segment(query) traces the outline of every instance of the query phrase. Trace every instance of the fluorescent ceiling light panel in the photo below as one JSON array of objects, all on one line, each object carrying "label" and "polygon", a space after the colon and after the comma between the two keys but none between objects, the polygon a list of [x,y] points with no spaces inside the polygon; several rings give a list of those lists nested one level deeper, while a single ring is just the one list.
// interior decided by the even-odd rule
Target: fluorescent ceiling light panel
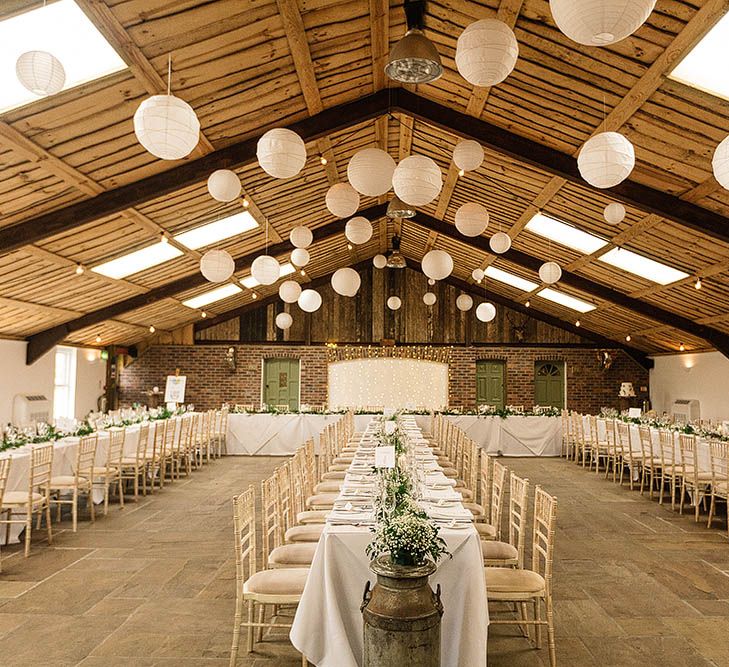
[{"label": "fluorescent ceiling light panel", "polygon": [[181,250],[168,243],[159,242],[91,268],[92,271],[111,278],[121,279],[160,264],[183,254]]},{"label": "fluorescent ceiling light panel", "polygon": [[545,288],[538,292],[537,295],[538,296],[581,313],[587,313],[597,308],[594,305],[553,289],[551,288]]},{"label": "fluorescent ceiling light panel", "polygon": [[66,74],[64,90],[124,69],[126,65],[93,24],[72,0],[61,0],[42,7],[0,21],[0,89],[2,93],[0,111],[6,111],[39,99],[19,82],[16,75],[16,61],[22,53],[33,50],[50,51],[62,64]]},{"label": "fluorescent ceiling light panel", "polygon": [[729,78],[726,74],[725,64],[729,39],[729,13],[721,19],[669,74],[669,78],[717,96],[729,99]]},{"label": "fluorescent ceiling light panel", "polygon": [[[295,267],[289,262],[280,265],[280,278],[290,275],[296,271]],[[252,289],[260,285],[260,284],[251,274],[240,281],[243,285],[249,289]]]},{"label": "fluorescent ceiling light panel", "polygon": [[528,292],[532,291],[538,287],[538,284],[492,266],[490,266],[484,271],[486,276],[500,282],[504,283],[521,290]]},{"label": "fluorescent ceiling light panel", "polygon": [[233,215],[179,234],[175,235],[174,239],[192,250],[204,247],[257,228],[258,224],[249,212],[245,211]]},{"label": "fluorescent ceiling light panel", "polygon": [[229,283],[222,286],[182,302],[183,305],[193,309],[196,309],[232,296],[243,291],[236,284]]},{"label": "fluorescent ceiling light panel", "polygon": [[590,254],[604,247],[608,242],[603,239],[578,229],[572,226],[538,212],[526,225],[527,230],[554,242],[586,254]]},{"label": "fluorescent ceiling light panel", "polygon": [[625,249],[616,248],[599,257],[599,261],[605,263],[656,283],[666,285],[687,278],[689,274]]}]

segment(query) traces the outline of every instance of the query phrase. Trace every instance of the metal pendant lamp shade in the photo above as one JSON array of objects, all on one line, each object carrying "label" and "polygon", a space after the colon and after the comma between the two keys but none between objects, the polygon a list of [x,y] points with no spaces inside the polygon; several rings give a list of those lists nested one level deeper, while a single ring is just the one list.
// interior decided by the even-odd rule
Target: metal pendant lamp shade
[{"label": "metal pendant lamp shade", "polygon": [[392,218],[404,218],[406,219],[415,217],[416,213],[415,208],[405,203],[398,197],[394,196],[389,203],[386,213],[387,217]]},{"label": "metal pendant lamp shade", "polygon": [[443,68],[440,57],[436,48],[433,44],[423,33],[423,24],[424,4],[423,0],[406,0],[405,7],[408,29],[405,35],[392,49],[385,71],[389,78],[404,83],[417,84],[430,82],[439,78],[443,72]]},{"label": "metal pendant lamp shade", "polygon": [[392,251],[387,258],[387,267],[393,269],[406,269],[407,263],[404,257],[400,252],[400,237],[394,236],[392,240]]}]

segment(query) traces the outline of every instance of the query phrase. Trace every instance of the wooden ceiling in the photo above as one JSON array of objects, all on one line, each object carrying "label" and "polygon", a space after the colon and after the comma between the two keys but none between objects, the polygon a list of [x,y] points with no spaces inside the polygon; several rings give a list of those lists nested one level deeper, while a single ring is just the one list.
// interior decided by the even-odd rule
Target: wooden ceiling
[{"label": "wooden ceiling", "polygon": [[[180,303],[209,289],[197,269],[201,252],[186,250],[181,257],[121,281],[74,269],[78,263],[90,267],[208,221],[243,209],[244,200],[222,207],[208,195],[204,182],[215,167],[230,165],[240,174],[248,209],[260,223],[270,222],[270,241],[280,259],[287,259],[289,230],[302,223],[318,231],[304,282],[385,251],[394,232],[402,231],[404,254],[417,261],[431,248],[443,248],[456,259],[455,280],[469,281],[473,268],[495,266],[538,282],[536,267],[547,259],[559,262],[565,273],[559,289],[598,306],[580,318],[582,330],[621,342],[647,353],[716,348],[729,353],[729,197],[710,173],[713,149],[729,132],[729,103],[666,78],[669,71],[729,8],[729,0],[659,0],[647,22],[633,36],[607,48],[582,47],[570,41],[554,25],[547,0],[427,1],[426,33],[441,53],[445,70],[440,80],[406,90],[393,88],[382,71],[390,48],[405,32],[402,3],[383,0],[177,0],[75,0],[129,65],[129,69],[2,114],[0,125],[0,336],[30,339],[37,354],[61,339],[74,344],[131,344],[150,336],[149,327],[171,331],[202,317]],[[443,169],[444,187],[440,197],[409,222],[389,221],[383,216],[385,199],[361,198],[376,228],[371,242],[348,251],[341,221],[335,221],[323,203],[328,186],[346,179],[347,162],[356,151],[367,146],[385,147],[396,160],[413,153],[431,156]],[[201,144],[188,159],[172,163],[156,159],[136,141],[131,117],[146,96],[164,91],[168,54],[172,55],[172,91],[192,105],[202,124]],[[454,61],[456,37],[474,19],[497,17],[514,27],[521,51],[514,73],[494,89],[473,89],[457,72]],[[624,133],[635,146],[637,162],[630,181],[610,191],[595,190],[578,178],[574,156],[587,138],[604,127]],[[255,163],[255,143],[263,131],[276,126],[292,126],[306,139],[309,158],[299,177],[273,180]],[[605,249],[588,257],[525,231],[526,222],[539,210],[611,240]],[[667,262],[691,277],[664,287],[594,260],[616,245]],[[473,241],[459,235],[453,225],[455,209],[469,200],[486,204],[492,217],[485,237]],[[578,314],[489,279],[488,290],[572,326]],[[247,275],[251,259],[266,245],[262,227],[219,244],[237,259],[237,278]],[[483,167],[460,178],[449,156],[462,136],[475,136],[487,149]],[[488,253],[488,237],[499,228],[513,236],[513,251],[501,257]],[[627,203],[627,217],[618,227],[606,224],[601,209],[616,198]],[[213,316],[254,302],[251,290],[208,306]],[[0,7],[0,18],[43,3],[15,0]],[[275,287],[256,290],[258,299],[276,292]],[[699,275],[704,283],[700,291],[692,286]]]}]

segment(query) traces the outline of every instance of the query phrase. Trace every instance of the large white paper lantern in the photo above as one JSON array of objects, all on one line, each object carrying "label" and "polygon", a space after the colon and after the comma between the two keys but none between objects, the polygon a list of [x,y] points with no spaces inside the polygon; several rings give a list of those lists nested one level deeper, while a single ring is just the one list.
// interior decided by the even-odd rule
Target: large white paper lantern
[{"label": "large white paper lantern", "polygon": [[442,185],[442,173],[437,164],[429,157],[415,155],[404,158],[396,167],[392,177],[392,184],[396,195],[405,203],[414,206],[424,206],[433,201],[441,191]]},{"label": "large white paper lantern", "polygon": [[257,155],[258,163],[265,172],[274,178],[285,179],[296,176],[302,169],[306,161],[306,148],[304,142],[298,134],[286,128],[275,128],[266,132],[259,140],[257,144]]},{"label": "large white paper lantern", "polygon": [[479,283],[483,280],[485,276],[485,272],[482,269],[478,268],[473,270],[471,275],[474,281],[479,282]]},{"label": "large white paper lantern", "polygon": [[729,135],[716,148],[712,161],[713,174],[718,183],[725,189],[729,189]]},{"label": "large white paper lantern", "polygon": [[353,244],[357,245],[367,243],[373,235],[373,229],[371,223],[365,218],[360,215],[349,220],[345,226],[345,237]]},{"label": "large white paper lantern", "polygon": [[313,234],[311,230],[304,226],[297,226],[290,231],[290,241],[295,248],[307,248],[313,241]]},{"label": "large white paper lantern", "polygon": [[625,38],[635,32],[646,20],[656,4],[656,0],[550,0],[550,8],[556,24],[567,37],[578,43],[590,46],[602,46],[612,44]]},{"label": "large white paper lantern", "polygon": [[226,281],[230,279],[235,269],[235,263],[231,255],[227,251],[214,249],[206,252],[200,259],[200,269],[202,274],[208,281],[217,283]]},{"label": "large white paper lantern", "polygon": [[357,271],[346,266],[335,271],[331,278],[331,285],[335,292],[341,296],[352,297],[356,295],[360,287],[361,279]]},{"label": "large white paper lantern", "polygon": [[455,214],[455,225],[458,231],[463,235],[469,237],[476,237],[481,235],[487,228],[489,221],[489,214],[487,209],[481,204],[472,202],[461,205],[457,210]]},{"label": "large white paper lantern", "polygon": [[387,265],[387,258],[385,255],[379,254],[373,258],[373,265],[378,269],[384,269]]},{"label": "large white paper lantern", "polygon": [[302,291],[301,285],[297,282],[292,280],[287,280],[280,285],[279,290],[279,296],[285,303],[295,303],[298,299]]},{"label": "large white paper lantern", "polygon": [[301,268],[305,266],[309,263],[310,259],[310,255],[309,251],[303,248],[296,248],[291,252],[290,259],[291,263],[296,267]]},{"label": "large white paper lantern", "polygon": [[457,307],[460,311],[465,312],[469,311],[473,306],[473,300],[471,296],[466,294],[462,294],[457,297],[456,303]]},{"label": "large white paper lantern", "polygon": [[477,141],[471,140],[462,140],[456,146],[453,153],[453,160],[455,165],[460,169],[464,171],[472,171],[478,169],[484,161],[484,151],[482,147]]},{"label": "large white paper lantern", "polygon": [[432,306],[436,303],[437,299],[436,295],[434,293],[430,292],[426,292],[423,297],[423,302],[428,306]]},{"label": "large white paper lantern", "polygon": [[275,323],[277,327],[283,330],[289,329],[293,323],[293,319],[290,313],[282,312],[277,315],[275,319]]},{"label": "large white paper lantern", "polygon": [[490,322],[495,318],[496,314],[496,309],[493,304],[488,302],[484,302],[479,305],[476,310],[476,318],[482,322]]},{"label": "large white paper lantern", "polygon": [[458,71],[472,85],[482,87],[494,86],[500,83],[513,71],[519,55],[518,43],[512,29],[505,23],[496,19],[483,19],[468,25],[458,38],[455,58]]},{"label": "large white paper lantern", "polygon": [[387,301],[387,305],[389,309],[394,311],[399,309],[401,307],[402,303],[400,298],[396,296],[390,296]]},{"label": "large white paper lantern", "polygon": [[550,261],[542,264],[539,270],[539,276],[542,281],[547,284],[554,284],[560,280],[562,273],[561,267],[555,262]]},{"label": "large white paper lantern", "polygon": [[299,296],[298,303],[299,307],[306,312],[314,312],[320,308],[322,303],[322,296],[315,290],[311,289],[307,289],[302,291],[301,295]]},{"label": "large white paper lantern", "polygon": [[434,280],[442,280],[446,278],[452,273],[454,266],[453,259],[447,252],[440,250],[431,250],[423,257],[422,264],[423,273],[428,277]]},{"label": "large white paper lantern", "polygon": [[626,208],[620,203],[614,202],[607,205],[604,210],[604,218],[609,224],[616,225],[623,221],[626,215]]},{"label": "large white paper lantern", "polygon": [[170,160],[182,159],[191,153],[197,145],[199,140],[200,123],[192,107],[186,102],[172,95],[154,95],[144,100],[137,109],[134,115],[134,129],[136,137],[143,147],[153,155],[161,159]]},{"label": "large white paper lantern", "polygon": [[211,196],[218,201],[223,202],[231,202],[237,199],[240,195],[242,191],[242,185],[239,177],[234,171],[226,169],[220,169],[213,172],[209,177],[207,183],[208,190]]},{"label": "large white paper lantern", "polygon": [[280,276],[280,266],[276,258],[268,255],[261,255],[254,260],[251,265],[251,274],[261,285],[270,285],[276,282]]},{"label": "large white paper lantern", "polygon": [[359,151],[350,159],[347,170],[348,179],[353,188],[361,194],[368,196],[379,196],[388,192],[392,185],[392,179],[395,168],[395,161],[390,155],[381,149],[373,148],[367,148]]},{"label": "large white paper lantern", "polygon": [[613,187],[626,179],[631,173],[635,164],[635,154],[633,144],[622,135],[616,132],[603,132],[589,139],[581,148],[577,158],[579,171],[584,180],[595,187],[603,189]]},{"label": "large white paper lantern", "polygon": [[511,238],[507,233],[499,231],[494,234],[489,241],[490,250],[497,254],[502,254],[508,251],[511,247],[512,242]]},{"label": "large white paper lantern", "polygon": [[39,96],[47,96],[57,93],[63,89],[66,77],[65,70],[61,62],[52,54],[45,51],[35,50],[22,53],[16,61],[16,75],[21,84],[31,92]]},{"label": "large white paper lantern", "polygon": [[360,194],[348,183],[338,183],[331,186],[327,192],[325,200],[328,210],[335,216],[341,218],[349,217],[355,214],[359,208],[360,202]]}]

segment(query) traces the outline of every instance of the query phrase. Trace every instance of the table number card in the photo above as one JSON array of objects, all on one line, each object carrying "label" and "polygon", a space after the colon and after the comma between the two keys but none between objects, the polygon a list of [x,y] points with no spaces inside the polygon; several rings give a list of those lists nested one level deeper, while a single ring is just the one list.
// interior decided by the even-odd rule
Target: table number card
[{"label": "table number card", "polygon": [[382,446],[375,449],[375,468],[395,468],[395,446]]},{"label": "table number card", "polygon": [[641,408],[629,408],[628,413],[628,417],[631,418],[637,418],[641,417],[642,412]]},{"label": "table number card", "polygon": [[385,423],[385,433],[389,435],[390,435],[395,432],[396,428],[396,422],[392,421],[388,421],[386,422]]}]

